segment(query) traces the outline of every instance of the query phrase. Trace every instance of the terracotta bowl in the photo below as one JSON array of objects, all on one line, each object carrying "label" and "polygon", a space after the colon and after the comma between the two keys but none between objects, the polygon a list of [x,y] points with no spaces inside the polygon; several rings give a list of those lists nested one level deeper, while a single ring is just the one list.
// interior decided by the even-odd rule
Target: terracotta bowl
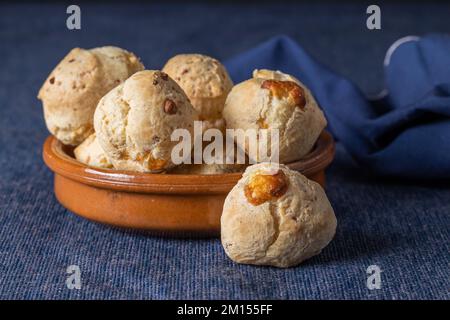
[{"label": "terracotta bowl", "polygon": [[[61,204],[69,210],[85,218],[98,222],[120,227],[147,230],[153,233],[180,236],[218,236],[220,229],[220,218],[225,197],[240,178],[242,173],[210,175],[149,174],[125,171],[101,169],[89,167],[77,161],[73,155],[73,148],[64,145],[51,135],[45,142],[43,150],[43,157],[46,164],[54,173],[54,189],[56,197]],[[331,163],[335,153],[333,137],[324,130],[311,153],[301,160],[288,164],[291,169],[297,170],[309,178],[318,182],[324,187],[325,181],[324,169]]]}]

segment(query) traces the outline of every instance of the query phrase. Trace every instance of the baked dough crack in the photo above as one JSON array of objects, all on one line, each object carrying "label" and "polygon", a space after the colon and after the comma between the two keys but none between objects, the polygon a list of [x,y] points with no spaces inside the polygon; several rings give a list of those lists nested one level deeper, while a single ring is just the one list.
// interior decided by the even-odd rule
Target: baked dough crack
[{"label": "baked dough crack", "polygon": [[275,204],[271,203],[269,203],[269,212],[272,217],[274,232],[273,236],[271,240],[268,244],[264,256],[267,257],[267,253],[270,251],[271,247],[275,244],[279,237],[280,233],[280,217],[278,208]]}]

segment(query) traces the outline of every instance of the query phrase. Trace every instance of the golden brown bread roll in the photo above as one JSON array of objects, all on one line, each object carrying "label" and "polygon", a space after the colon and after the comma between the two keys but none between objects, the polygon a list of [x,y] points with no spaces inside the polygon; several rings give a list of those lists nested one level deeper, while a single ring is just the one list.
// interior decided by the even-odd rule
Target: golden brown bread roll
[{"label": "golden brown bread roll", "polygon": [[183,91],[174,80],[161,71],[145,70],[136,73],[120,85],[112,90],[100,100],[94,116],[94,124],[97,137],[99,143],[116,169],[129,170],[144,172],[161,172],[174,167],[171,157],[172,148],[179,142],[171,140],[172,132],[176,129],[186,129],[193,136],[193,123],[197,118],[197,114]]},{"label": "golden brown bread roll", "polygon": [[96,133],[92,134],[86,139],[78,146],[74,150],[74,154],[76,159],[81,162],[89,166],[103,168],[111,169],[113,167],[103,150],[99,144],[96,138]]},{"label": "golden brown bread roll", "polygon": [[[307,154],[313,147],[317,139],[327,123],[323,114],[309,90],[298,80],[291,76],[277,71],[265,70],[255,70],[252,78],[234,86],[226,100],[223,115],[228,128],[245,130],[250,129],[279,129],[279,162],[288,163],[299,159]],[[249,151],[248,145],[240,145],[244,150]],[[258,162],[262,161],[257,158]]]},{"label": "golden brown bread roll", "polygon": [[143,66],[135,55],[120,48],[110,46],[87,50],[78,48],[71,50],[49,75],[39,92],[38,97],[42,101],[46,123],[49,131],[60,141],[68,145],[78,145],[93,132],[93,116],[96,106],[103,95],[122,82],[135,72],[143,69]]},{"label": "golden brown bread roll", "polygon": [[248,167],[243,176],[226,197],[221,218],[221,241],[227,255],[234,261],[239,263],[287,267],[294,266],[319,253],[333,238],[337,224],[334,212],[321,186],[313,181],[309,180],[298,172],[290,170],[286,166],[262,163]]},{"label": "golden brown bread roll", "polygon": [[205,121],[205,129],[212,128],[224,129],[224,123],[222,117],[222,110],[227,96],[233,85],[232,81],[229,76],[225,68],[218,60],[204,55],[196,54],[181,54],[173,57],[168,61],[162,70],[175,80],[185,92],[192,104],[199,114],[199,120]]}]

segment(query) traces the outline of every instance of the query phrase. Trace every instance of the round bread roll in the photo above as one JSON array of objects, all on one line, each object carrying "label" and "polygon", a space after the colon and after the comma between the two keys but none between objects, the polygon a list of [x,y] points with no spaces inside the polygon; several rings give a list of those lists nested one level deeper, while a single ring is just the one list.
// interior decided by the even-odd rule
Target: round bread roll
[{"label": "round bread roll", "polygon": [[[326,127],[327,122],[310,91],[298,80],[292,76],[277,71],[265,70],[255,70],[252,79],[247,80],[233,87],[226,100],[223,115],[228,128],[235,129],[258,129],[279,129],[279,162],[288,163],[299,159],[306,155],[313,147],[322,130]],[[249,150],[248,143],[239,146],[248,152]],[[253,159],[259,163],[263,160],[256,155]]]},{"label": "round bread roll", "polygon": [[267,163],[262,163],[248,167],[242,177],[226,198],[221,219],[221,241],[227,255],[234,261],[239,263],[285,267],[294,266],[319,253],[333,238],[337,224],[334,212],[323,190],[319,184],[308,179],[298,172],[290,170],[286,166]]},{"label": "round bread roll", "polygon": [[87,50],[78,48],[72,49],[69,53],[56,67],[50,74],[39,91],[38,98],[43,101],[44,116],[49,131],[64,144],[76,146],[86,139],[93,131],[93,115],[100,98],[134,73],[145,68],[134,54],[117,47],[108,46]]},{"label": "round bread roll", "polygon": [[109,169],[114,167],[109,160],[101,147],[98,142],[96,138],[96,133],[92,134],[78,146],[74,150],[74,154],[76,159],[81,162],[89,166],[103,168],[107,168]]},{"label": "round bread roll", "polygon": [[112,90],[100,100],[94,115],[94,125],[98,141],[104,151],[116,169],[129,170],[144,172],[160,172],[172,168],[174,165],[171,159],[171,151],[178,141],[171,141],[171,134],[176,129],[186,129],[193,138],[193,123],[197,118],[197,114],[182,89],[167,74],[160,71],[147,70],[136,73],[123,83]]},{"label": "round bread roll", "polygon": [[231,89],[233,84],[224,66],[218,60],[204,55],[196,54],[181,54],[173,57],[168,61],[162,70],[175,80],[185,92],[192,104],[199,114],[199,120],[205,121],[205,129],[210,128],[216,128],[223,130],[225,126],[222,117],[222,112],[226,98]]}]

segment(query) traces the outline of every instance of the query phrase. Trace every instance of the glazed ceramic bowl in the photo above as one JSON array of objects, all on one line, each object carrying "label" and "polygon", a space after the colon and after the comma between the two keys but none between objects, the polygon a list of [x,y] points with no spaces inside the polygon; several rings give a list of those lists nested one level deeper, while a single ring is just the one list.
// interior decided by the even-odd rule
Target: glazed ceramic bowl
[{"label": "glazed ceramic bowl", "polygon": [[[56,197],[61,204],[69,210],[83,217],[94,221],[119,227],[147,230],[159,234],[182,236],[218,236],[220,229],[220,218],[225,197],[241,177],[241,173],[209,175],[154,174],[92,168],[77,161],[73,155],[73,148],[64,145],[51,135],[45,142],[43,150],[43,157],[46,164],[54,173],[54,189]],[[292,169],[296,170],[325,186],[325,169],[331,162],[334,156],[334,142],[332,136],[324,130],[312,151],[305,158],[287,165]]]}]

